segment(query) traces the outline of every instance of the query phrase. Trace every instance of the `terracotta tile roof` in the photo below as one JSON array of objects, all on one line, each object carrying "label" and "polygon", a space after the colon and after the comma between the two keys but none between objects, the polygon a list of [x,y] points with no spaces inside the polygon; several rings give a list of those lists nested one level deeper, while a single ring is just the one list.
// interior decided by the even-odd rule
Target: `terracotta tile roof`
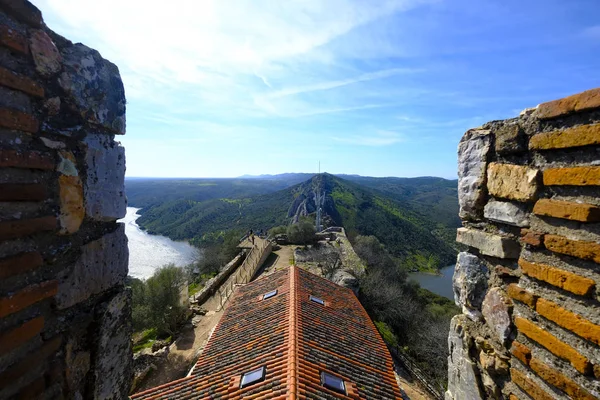
[{"label": "terracotta tile roof", "polygon": [[[363,307],[351,291],[301,269],[293,266],[238,288],[197,363],[188,377],[133,395],[133,399],[286,399],[401,399],[393,371],[393,364],[387,348]],[[321,371],[344,379],[346,387],[346,395],[325,388],[321,383]],[[266,367],[265,380],[240,389],[241,375],[262,366]],[[262,295],[277,288],[277,296],[262,301]],[[308,298],[312,295],[325,301],[324,305],[317,304]]]}]

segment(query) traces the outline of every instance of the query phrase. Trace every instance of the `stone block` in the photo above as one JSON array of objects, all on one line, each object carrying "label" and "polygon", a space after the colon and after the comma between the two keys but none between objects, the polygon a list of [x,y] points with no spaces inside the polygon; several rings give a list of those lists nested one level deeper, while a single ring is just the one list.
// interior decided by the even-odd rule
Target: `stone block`
[{"label": "stone block", "polygon": [[600,107],[600,88],[596,88],[577,94],[560,99],[540,104],[535,114],[536,117],[540,119],[546,119],[553,118],[573,113],[595,108]]},{"label": "stone block", "polygon": [[520,251],[520,246],[515,240],[497,235],[473,229],[465,228],[459,228],[457,231],[457,237],[456,241],[465,245],[476,248],[480,251],[481,254],[488,255],[493,257],[515,259],[519,257]]},{"label": "stone block", "polygon": [[513,283],[507,286],[507,294],[513,299],[523,303],[527,305],[532,308],[535,308],[536,303],[539,296],[535,295]]},{"label": "stone block", "polygon": [[65,71],[60,76],[59,83],[68,95],[69,101],[73,103],[82,117],[90,123],[99,125],[117,134],[125,134],[125,94],[118,68],[113,64],[102,58],[98,52],[81,44],[76,44],[63,50],[64,66]]},{"label": "stone block", "polygon": [[13,276],[35,269],[43,265],[43,260],[41,256],[38,252],[28,252],[0,259],[0,279],[4,279]]},{"label": "stone block", "polygon": [[44,89],[39,84],[28,77],[16,74],[16,73],[5,68],[0,67],[0,84],[7,87],[18,90],[36,97],[43,98],[44,96]]},{"label": "stone block", "polygon": [[38,302],[51,297],[57,293],[57,281],[53,280],[54,281],[48,281],[38,284],[34,284],[26,287],[14,293],[10,294],[5,297],[0,298],[0,318],[22,310]]},{"label": "stone block", "polygon": [[495,149],[497,153],[502,154],[517,153],[526,150],[523,133],[519,125],[515,123],[516,124],[503,125],[494,132],[495,136]]},{"label": "stone block", "polygon": [[27,236],[47,231],[54,231],[57,227],[57,219],[53,216],[48,216],[46,217],[35,218],[22,220],[6,221],[0,222],[0,240],[9,240]]},{"label": "stone block", "polygon": [[27,0],[0,0],[0,6],[18,20],[35,28],[41,27],[43,22],[41,11],[37,7]]},{"label": "stone block", "polygon": [[83,190],[79,176],[71,176],[61,175],[59,177],[60,211],[59,220],[61,228],[60,234],[72,234],[78,231],[83,221],[85,214],[83,200]]},{"label": "stone block", "polygon": [[100,221],[113,221],[124,217],[126,213],[126,201],[124,184],[125,166],[125,152],[123,147],[109,136],[95,134],[87,136],[84,143],[87,147],[85,160],[87,165],[87,175],[84,188],[84,196],[86,213],[90,218]]},{"label": "stone block", "polygon": [[12,50],[25,54],[29,53],[29,47],[28,43],[27,38],[23,36],[13,29],[8,26],[4,25],[0,25],[0,44]]},{"label": "stone block", "polygon": [[29,114],[19,111],[12,109],[0,108],[0,127],[13,130],[18,130],[30,133],[35,133],[39,130],[39,125],[37,119],[33,116]]},{"label": "stone block", "polygon": [[491,200],[486,205],[484,209],[484,217],[493,221],[521,227],[527,227],[530,223],[527,210],[525,206],[521,204]]},{"label": "stone block", "polygon": [[73,267],[64,272],[60,279],[58,293],[56,297],[57,307],[61,309],[70,307],[112,287],[123,283],[128,273],[128,254],[127,239],[124,232],[124,224],[119,224],[117,230],[82,246],[80,257]]},{"label": "stone block", "polygon": [[531,351],[528,347],[521,343],[516,341],[513,341],[510,348],[511,354],[521,361],[524,364],[528,366],[532,356]]},{"label": "stone block", "polygon": [[550,320],[562,327],[593,343],[600,345],[600,325],[597,325],[579,315],[572,312],[547,299],[540,298],[537,303],[535,308],[538,313],[545,318]]},{"label": "stone block", "polygon": [[600,221],[600,207],[589,204],[585,204],[565,201],[546,199],[539,199],[535,205],[533,211],[536,215],[547,216],[583,222],[596,222]]},{"label": "stone block", "polygon": [[55,166],[55,162],[53,157],[50,154],[33,151],[0,150],[0,167],[5,168],[9,167],[30,169],[53,170]]},{"label": "stone block", "polygon": [[544,185],[551,186],[555,185],[560,186],[564,185],[577,186],[600,186],[600,167],[596,166],[587,166],[583,167],[550,168],[543,171],[543,181]]},{"label": "stone block", "polygon": [[41,201],[46,199],[48,195],[45,185],[38,183],[25,184],[13,183],[0,183],[0,201]]},{"label": "stone block", "polygon": [[464,309],[479,310],[486,294],[488,286],[489,271],[487,267],[478,257],[467,252],[462,252],[458,254],[457,261],[453,277],[453,288],[456,305]]},{"label": "stone block", "polygon": [[569,239],[565,237],[556,235],[548,235],[550,234],[544,236],[544,243],[546,248],[554,252],[564,254],[594,262],[600,263],[600,243],[588,241],[581,241]]},{"label": "stone block", "polygon": [[488,192],[496,197],[515,200],[523,202],[534,201],[537,197],[539,186],[538,178],[539,170],[523,166],[511,164],[491,163],[488,165],[487,178]]},{"label": "stone block", "polygon": [[559,149],[577,147],[600,144],[600,124],[596,124],[592,125],[584,125],[558,131],[545,132],[537,134],[531,137],[529,144],[529,148],[535,150],[540,150]]},{"label": "stone block", "polygon": [[520,387],[524,391],[533,399],[538,400],[555,400],[555,397],[547,392],[534,382],[522,372],[519,370],[511,367],[511,377],[512,381]]},{"label": "stone block", "polygon": [[467,132],[460,141],[458,148],[458,194],[460,209],[460,217],[464,219],[480,219],[481,217],[487,194],[486,187],[486,167],[491,144],[490,130],[472,129]]},{"label": "stone block", "polygon": [[40,333],[44,326],[44,317],[40,316],[32,319],[4,334],[0,335],[0,355],[8,352],[18,347]]},{"label": "stone block", "polygon": [[598,398],[596,396],[592,396],[589,392],[582,388],[572,380],[563,374],[547,365],[545,362],[537,358],[532,358],[530,364],[531,369],[546,382],[550,384],[569,395],[571,399],[582,400],[593,400]]},{"label": "stone block", "polygon": [[586,357],[569,345],[563,342],[542,328],[530,321],[521,317],[517,316],[514,322],[520,333],[524,334],[525,336],[541,345],[556,356],[570,362],[573,367],[583,374],[588,374],[591,370],[591,363]]},{"label": "stone block", "polygon": [[521,239],[520,237],[521,242],[534,247],[541,247],[543,243],[544,234],[539,232],[533,231],[529,229],[521,229]]},{"label": "stone block", "polygon": [[486,322],[496,336],[496,338],[500,343],[504,343],[507,340],[511,333],[511,325],[512,303],[506,294],[500,289],[500,288],[496,287],[488,291],[482,303],[482,314]]},{"label": "stone block", "polygon": [[129,290],[122,290],[109,301],[100,306],[97,317],[99,324],[97,346],[94,352],[95,356],[92,367],[95,377],[94,394],[93,398],[97,400],[120,399],[126,399],[129,393],[132,370],[132,353],[131,336],[132,332],[131,317],[131,298]]},{"label": "stone block", "polygon": [[518,263],[524,274],[536,279],[543,281],[567,291],[583,296],[589,295],[593,290],[595,286],[595,281],[591,279],[564,270],[540,263],[533,263],[521,258]]},{"label": "stone block", "polygon": [[31,33],[29,46],[35,63],[37,72],[46,77],[50,77],[60,71],[62,58],[60,53],[51,38],[42,30],[35,30]]},{"label": "stone block", "polygon": [[452,317],[448,341],[449,348],[448,367],[448,389],[445,395],[445,399],[460,400],[482,400],[483,398],[480,388],[476,364],[471,359],[469,355],[469,336],[465,329],[465,325],[464,316],[459,315]]}]

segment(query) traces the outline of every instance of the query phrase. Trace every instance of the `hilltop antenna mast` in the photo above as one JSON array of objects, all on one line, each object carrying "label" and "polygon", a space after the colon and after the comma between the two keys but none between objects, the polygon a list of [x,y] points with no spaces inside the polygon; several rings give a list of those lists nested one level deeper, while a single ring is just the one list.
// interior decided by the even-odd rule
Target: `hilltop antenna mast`
[{"label": "hilltop antenna mast", "polygon": [[[322,211],[321,206],[323,202],[322,200],[320,186],[320,180],[317,179],[317,183],[316,206],[317,210],[316,219],[316,230],[317,232],[321,232],[322,228],[321,223],[321,213]],[[318,163],[318,173],[320,176],[320,160]]]}]

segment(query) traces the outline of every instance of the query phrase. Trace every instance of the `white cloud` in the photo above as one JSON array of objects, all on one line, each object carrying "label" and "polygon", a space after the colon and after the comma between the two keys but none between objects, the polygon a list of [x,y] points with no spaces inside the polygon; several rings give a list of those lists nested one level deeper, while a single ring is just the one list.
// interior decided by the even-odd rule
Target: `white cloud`
[{"label": "white cloud", "polygon": [[366,135],[351,135],[344,137],[332,137],[332,139],[336,141],[355,145],[375,147],[386,146],[393,145],[405,141],[404,135],[397,132],[389,131],[378,131],[374,133]]}]

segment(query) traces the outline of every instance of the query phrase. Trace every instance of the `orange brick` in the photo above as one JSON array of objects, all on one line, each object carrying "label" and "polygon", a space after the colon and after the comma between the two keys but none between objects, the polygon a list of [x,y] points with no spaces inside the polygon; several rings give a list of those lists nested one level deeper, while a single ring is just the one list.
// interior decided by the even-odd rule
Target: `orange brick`
[{"label": "orange brick", "polygon": [[48,195],[45,185],[36,183],[30,184],[4,183],[6,184],[0,184],[0,201],[41,201],[46,199]]},{"label": "orange brick", "polygon": [[564,254],[583,259],[600,263],[600,243],[593,242],[572,240],[558,235],[546,235],[544,241],[546,248],[554,252]]},{"label": "orange brick", "polygon": [[581,337],[596,344],[600,345],[600,326],[593,323],[551,301],[541,298],[540,298],[536,305],[536,311],[542,316],[571,331]]},{"label": "orange brick", "polygon": [[512,393],[510,393],[509,396],[509,400],[519,400],[517,396]]},{"label": "orange brick", "polygon": [[507,290],[507,294],[513,299],[521,302],[533,308],[534,308],[538,297],[534,294],[533,294],[513,283],[513,284],[508,285]]},{"label": "orange brick", "polygon": [[534,207],[533,212],[538,215],[547,216],[584,222],[595,222],[600,221],[600,207],[589,204],[583,204],[572,202],[547,199],[542,199],[537,201]]},{"label": "orange brick", "polygon": [[21,53],[27,54],[29,52],[29,48],[27,38],[23,36],[18,33],[13,29],[5,25],[0,25],[0,44],[6,47]]},{"label": "orange brick", "polygon": [[528,347],[521,343],[516,341],[513,341],[512,345],[510,350],[513,355],[526,365],[529,365],[529,362],[532,356],[531,351]]},{"label": "orange brick", "polygon": [[15,276],[27,271],[35,269],[43,265],[43,260],[41,256],[38,252],[26,252],[18,255],[0,259],[0,279],[4,279],[8,277]]},{"label": "orange brick", "polygon": [[521,238],[520,238],[522,243],[525,243],[534,247],[539,247],[542,245],[543,241],[544,234],[542,233],[536,232],[526,228],[522,228],[524,229],[521,229]]},{"label": "orange brick", "polygon": [[567,148],[584,146],[589,145],[596,145],[600,144],[600,124],[596,124],[594,125],[584,125],[560,131],[545,132],[534,135],[530,140],[529,144],[529,148],[539,150]]},{"label": "orange brick", "polygon": [[523,272],[527,275],[536,279],[543,281],[560,288],[578,295],[585,296],[591,293],[595,286],[595,281],[591,279],[577,275],[571,272],[543,264],[530,262],[521,258],[518,262]]},{"label": "orange brick", "polygon": [[539,327],[532,322],[521,317],[517,316],[514,321],[519,331],[523,334],[541,345],[558,357],[569,361],[573,367],[583,374],[588,374],[591,370],[592,365],[586,357],[582,355],[573,348],[560,340],[545,330]]},{"label": "orange brick", "polygon": [[596,379],[600,379],[600,364],[596,364],[598,365],[594,365],[593,369],[594,375]]},{"label": "orange brick", "polygon": [[58,285],[57,281],[48,281],[38,284],[31,285],[9,296],[0,299],[0,318],[22,310],[40,301],[53,296],[57,294]]},{"label": "orange brick", "polygon": [[31,79],[27,77],[17,74],[7,69],[0,67],[0,85],[1,85],[24,92],[31,95],[42,98],[44,97],[44,89],[37,83]]},{"label": "orange brick", "polygon": [[588,167],[553,168],[547,169],[543,172],[543,183],[548,186],[557,185],[586,186],[596,186],[600,185],[600,167],[594,166]]},{"label": "orange brick", "polygon": [[549,394],[532,381],[523,373],[515,368],[511,368],[510,372],[512,381],[520,387],[524,391],[535,400],[555,400],[554,397]]},{"label": "orange brick", "polygon": [[46,217],[22,220],[0,222],[0,240],[8,240],[30,235],[46,231],[51,231],[57,229],[57,219],[53,216],[48,216]]},{"label": "orange brick", "polygon": [[30,383],[25,387],[20,390],[17,399],[22,400],[39,399],[46,388],[45,379],[43,376]]},{"label": "orange brick", "polygon": [[536,112],[536,116],[541,119],[547,119],[582,111],[589,109],[600,107],[600,88],[596,88],[577,94],[560,99],[540,104]]},{"label": "orange brick", "polygon": [[2,108],[0,111],[0,127],[2,127],[13,130],[18,130],[31,133],[35,133],[38,131],[39,127],[38,121],[32,115],[15,110],[11,109]]},{"label": "orange brick", "polygon": [[44,318],[41,316],[30,320],[18,327],[0,336],[0,355],[18,347],[40,333],[44,326]]},{"label": "orange brick", "polygon": [[32,352],[20,361],[6,369],[4,372],[0,373],[0,387],[6,387],[15,381],[21,376],[31,370],[33,365],[38,365],[54,354],[59,348],[62,342],[61,336],[57,336],[43,343],[42,347]]},{"label": "orange brick", "polygon": [[530,364],[533,371],[545,381],[566,393],[574,400],[593,400],[597,397],[592,396],[589,392],[579,386],[572,380],[561,373],[548,366],[542,361],[536,358],[532,358]]},{"label": "orange brick", "polygon": [[49,154],[31,151],[20,151],[22,152],[11,150],[0,150],[0,167],[4,168],[8,167],[32,169],[53,170],[55,166],[54,158]]}]

